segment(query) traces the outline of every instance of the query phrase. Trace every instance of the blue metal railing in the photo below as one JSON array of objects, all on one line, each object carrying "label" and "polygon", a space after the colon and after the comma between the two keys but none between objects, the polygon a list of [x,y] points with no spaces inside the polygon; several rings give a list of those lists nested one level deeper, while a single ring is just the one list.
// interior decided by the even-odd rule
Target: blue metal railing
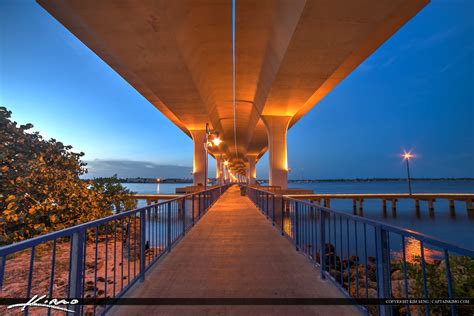
[{"label": "blue metal railing", "polygon": [[[0,298],[24,298],[28,300],[35,295],[45,295],[49,298],[79,298],[92,301],[92,305],[78,305],[72,306],[77,314],[105,314],[111,305],[96,304],[96,300],[120,298],[136,281],[145,279],[145,272],[165,253],[171,251],[173,246],[201,217],[229,186],[227,185],[183,196],[170,200],[114,215],[6,246],[0,248]],[[23,312],[28,315],[28,308]]]},{"label": "blue metal railing", "polygon": [[[290,239],[297,249],[306,255],[320,267],[321,277],[331,279],[347,296],[358,299],[389,298],[398,299],[466,298],[466,294],[473,290],[474,284],[468,284],[462,293],[454,293],[456,279],[453,275],[452,264],[458,265],[458,274],[474,263],[474,251],[459,247],[413,231],[389,225],[370,219],[331,209],[306,201],[295,199],[252,187],[247,187],[248,196],[271,222],[280,229],[282,234]],[[402,308],[404,314],[421,313],[430,314],[430,304],[422,305],[413,305],[408,304],[404,306],[382,305],[365,307],[370,314],[388,315],[399,314]],[[439,315],[449,313],[454,316],[459,312],[454,304],[449,306],[437,306]],[[471,312],[472,306],[467,308],[467,313]]]}]

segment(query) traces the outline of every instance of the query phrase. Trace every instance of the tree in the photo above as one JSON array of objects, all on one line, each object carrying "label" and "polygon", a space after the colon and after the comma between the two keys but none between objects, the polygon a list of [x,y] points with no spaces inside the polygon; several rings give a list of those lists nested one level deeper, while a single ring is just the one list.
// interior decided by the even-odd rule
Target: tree
[{"label": "tree", "polygon": [[136,200],[132,197],[133,192],[128,189],[123,187],[121,183],[116,174],[111,177],[95,178],[92,182],[92,189],[99,192],[103,194],[105,201],[109,206],[109,208],[113,208],[117,214],[123,211],[132,209],[136,207]]},{"label": "tree", "polygon": [[81,180],[80,176],[86,173],[86,164],[80,160],[84,154],[71,151],[72,146],[66,146],[54,139],[44,140],[38,132],[30,132],[32,124],[20,125],[10,120],[11,112],[0,106],[0,245],[27,239],[41,234],[65,228],[112,214],[111,204],[117,204],[120,199],[131,192],[123,192],[118,196],[111,197],[112,191],[99,189],[108,185],[97,185],[92,181]]}]

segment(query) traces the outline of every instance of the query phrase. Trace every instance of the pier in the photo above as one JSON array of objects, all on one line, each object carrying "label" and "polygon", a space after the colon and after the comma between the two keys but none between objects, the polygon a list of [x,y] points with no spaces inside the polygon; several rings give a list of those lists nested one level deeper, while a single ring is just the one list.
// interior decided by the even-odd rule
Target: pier
[{"label": "pier", "polygon": [[147,205],[151,205],[153,203],[158,203],[159,201],[163,201],[170,200],[181,197],[184,195],[172,194],[134,194],[133,197],[137,200],[145,200]]},{"label": "pier", "polygon": [[397,211],[397,201],[400,199],[409,199],[414,201],[415,208],[418,213],[420,210],[420,201],[426,202],[427,207],[430,212],[434,212],[434,204],[436,200],[443,199],[449,201],[449,208],[452,213],[455,209],[455,201],[465,202],[468,214],[472,214],[474,211],[473,202],[474,198],[474,194],[444,193],[418,193],[414,194],[396,193],[384,193],[380,194],[288,194],[287,196],[292,198],[311,201],[326,207],[330,207],[331,200],[344,199],[348,199],[353,201],[353,211],[356,215],[358,210],[361,215],[363,212],[363,201],[369,199],[374,199],[381,200],[382,209],[385,213],[387,210],[387,201],[391,204],[392,213]]},{"label": "pier", "polygon": [[[473,289],[458,284],[461,274],[473,265],[474,251],[411,230],[363,217],[364,200],[378,199],[385,213],[388,203],[395,215],[399,199],[411,199],[419,211],[422,201],[433,212],[437,200],[446,199],[453,211],[457,200],[466,203],[467,212],[472,214],[474,194],[425,193],[419,194],[315,194],[309,189],[288,188],[289,167],[287,141],[288,130],[292,127],[385,42],[428,4],[429,0],[351,1],[245,1],[227,0],[171,1],[132,1],[36,0],[44,9],[117,73],[188,137],[193,146],[192,167],[193,185],[177,189],[177,194],[135,194],[133,199],[147,201],[145,206],[104,217],[0,247],[0,298],[21,298],[27,301],[37,293],[52,298],[78,299],[86,303],[66,306],[77,315],[247,315],[353,315],[364,313],[375,315],[430,315],[430,298],[456,299],[466,297]],[[257,186],[256,164],[268,152],[268,187]],[[339,199],[352,200],[353,213],[333,209],[330,202]],[[388,299],[407,300],[397,305],[372,304],[359,299]],[[215,181],[209,186],[209,155],[216,160]],[[457,315],[458,305],[441,305],[439,314]],[[21,209],[17,222],[21,225],[29,218],[28,209]],[[347,305],[321,302],[326,298],[338,299]],[[176,303],[156,304],[158,299],[174,299]],[[411,298],[424,299],[423,305],[408,303]],[[49,199],[53,219],[56,199]],[[474,314],[468,307],[459,314]],[[6,309],[0,305],[0,314],[6,314]]]},{"label": "pier", "polygon": [[[449,298],[458,297],[452,291],[453,277],[449,262],[471,262],[474,258],[474,251],[453,245],[429,236],[316,204],[306,200],[297,199],[250,186],[233,184],[213,188],[153,204],[6,246],[0,248],[0,285],[2,297],[19,297],[26,294],[27,299],[34,292],[49,293],[50,297],[84,297],[90,305],[78,305],[71,307],[79,314],[138,315],[160,313],[169,315],[198,314],[252,314],[353,315],[368,310],[371,314],[390,315],[395,309],[410,308],[412,315],[429,309],[429,305],[409,305],[405,307],[388,305],[319,305],[317,299],[338,298],[349,304],[357,304],[349,298],[360,299],[388,298],[403,299],[418,297],[428,298],[428,293],[420,293],[407,284],[433,282],[432,277],[447,279],[445,286]],[[154,302],[161,299],[175,299],[174,303],[131,305],[115,304],[121,299],[149,299]],[[422,274],[421,281],[417,269],[437,270],[441,275]],[[445,307],[455,314],[456,305]],[[56,257],[70,264],[58,264]],[[400,242],[398,249],[394,241]]]},{"label": "pier", "polygon": [[[126,298],[229,298],[239,299],[262,298],[273,299],[344,297],[333,284],[326,280],[320,279],[318,269],[304,256],[296,251],[291,243],[279,233],[246,196],[241,196],[237,186],[233,186],[217,201],[201,220],[171,252],[165,256],[159,264],[149,271],[144,282],[138,284],[127,293]],[[227,314],[318,315],[356,315],[361,313],[355,306],[275,306],[119,306],[111,310],[112,315],[148,315],[155,314],[192,315]]]}]

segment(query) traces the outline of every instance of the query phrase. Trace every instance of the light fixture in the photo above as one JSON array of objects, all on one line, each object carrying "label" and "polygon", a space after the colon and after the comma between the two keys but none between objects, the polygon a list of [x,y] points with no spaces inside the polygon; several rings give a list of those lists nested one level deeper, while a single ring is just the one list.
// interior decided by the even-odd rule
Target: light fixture
[{"label": "light fixture", "polygon": [[412,158],[413,157],[415,156],[410,153],[412,152],[404,152],[403,156],[404,160],[408,160]]},{"label": "light fixture", "polygon": [[216,137],[212,139],[212,143],[216,146],[219,146],[220,143],[222,143],[222,140],[218,137]]},{"label": "light fixture", "polygon": [[409,164],[409,160],[415,156],[410,152],[406,152],[406,150],[402,156],[403,158],[406,162],[407,175],[408,185],[408,190],[410,196],[412,194],[411,181]]}]

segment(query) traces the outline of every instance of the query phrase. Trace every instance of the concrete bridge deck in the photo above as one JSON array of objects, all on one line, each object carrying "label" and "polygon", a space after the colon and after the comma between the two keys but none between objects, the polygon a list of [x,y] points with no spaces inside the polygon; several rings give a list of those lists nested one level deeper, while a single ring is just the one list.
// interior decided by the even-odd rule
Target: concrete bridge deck
[{"label": "concrete bridge deck", "polygon": [[[289,241],[283,237],[279,233],[246,196],[240,196],[238,188],[234,186],[229,189],[173,250],[150,270],[144,283],[138,284],[127,293],[126,297],[192,298],[308,298],[343,297],[337,288],[328,281],[321,280],[317,270],[305,257],[297,252]],[[230,315],[330,315],[355,315],[361,312],[354,306],[204,306],[158,306],[116,306],[109,312],[113,315]]]}]

